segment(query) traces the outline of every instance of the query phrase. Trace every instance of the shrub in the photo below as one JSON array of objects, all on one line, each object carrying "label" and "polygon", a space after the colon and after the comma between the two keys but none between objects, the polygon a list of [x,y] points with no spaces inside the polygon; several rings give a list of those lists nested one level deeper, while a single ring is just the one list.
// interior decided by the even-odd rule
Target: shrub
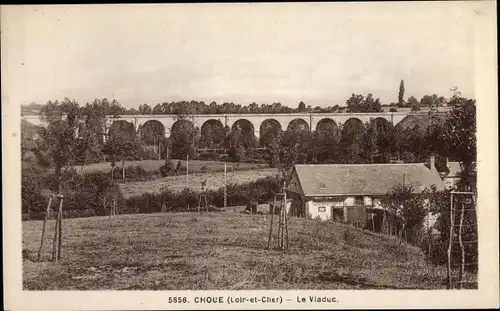
[{"label": "shrub", "polygon": [[219,160],[220,157],[218,153],[214,152],[203,152],[199,154],[198,157],[199,160],[210,160],[215,161]]},{"label": "shrub", "polygon": [[174,166],[172,161],[171,160],[167,160],[165,164],[159,168],[159,171],[162,177],[165,177],[170,176],[174,174]]},{"label": "shrub", "polygon": [[209,171],[208,170],[206,166],[205,165],[201,167],[200,170],[201,173],[205,173]]},{"label": "shrub", "polygon": [[[175,192],[167,188],[156,194],[148,193],[139,196],[127,198],[124,209],[128,211],[135,212],[146,213],[161,212],[161,208],[162,204],[166,204],[168,210],[173,211],[186,211],[189,205],[190,209],[195,209],[198,207],[199,193],[189,188],[185,188],[180,192]],[[271,199],[274,193],[272,189],[278,189],[281,182],[280,178],[267,177],[251,183],[239,185],[237,184],[231,184],[227,185],[227,202],[229,206],[246,205],[250,202],[247,194],[249,189],[257,187],[263,191],[260,197],[261,202]],[[224,188],[222,187],[216,190],[205,191],[208,203],[217,206],[222,206],[224,202]]]},{"label": "shrub", "polygon": [[35,175],[33,171],[29,168],[23,165],[22,174],[22,187],[21,191],[22,207],[22,213],[32,214],[42,212],[44,211],[48,202],[42,194],[41,190],[42,190],[41,186],[43,181],[43,177]]},{"label": "shrub", "polygon": [[[64,172],[62,176],[62,183],[61,188],[64,199],[63,203],[64,217],[83,217],[101,215],[108,215],[110,204],[115,201],[120,212],[123,213],[122,209],[124,201],[121,192],[116,184],[112,184],[108,174],[101,172],[93,172],[80,175],[73,168]],[[23,174],[23,187],[22,191],[23,203],[23,219],[43,219],[45,215],[45,210],[49,199],[42,196],[42,185],[48,192],[57,193],[57,183],[56,177],[52,174],[42,175],[38,175],[26,170]],[[52,202],[52,207],[57,208],[58,200]],[[40,181],[35,184],[34,180]]]}]

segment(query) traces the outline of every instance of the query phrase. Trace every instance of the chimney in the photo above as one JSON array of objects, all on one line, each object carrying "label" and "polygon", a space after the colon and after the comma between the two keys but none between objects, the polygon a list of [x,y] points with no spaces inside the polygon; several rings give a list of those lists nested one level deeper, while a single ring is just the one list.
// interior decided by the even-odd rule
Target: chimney
[{"label": "chimney", "polygon": [[437,171],[435,165],[435,157],[436,156],[432,155],[429,158],[428,165],[430,170],[435,171]]}]

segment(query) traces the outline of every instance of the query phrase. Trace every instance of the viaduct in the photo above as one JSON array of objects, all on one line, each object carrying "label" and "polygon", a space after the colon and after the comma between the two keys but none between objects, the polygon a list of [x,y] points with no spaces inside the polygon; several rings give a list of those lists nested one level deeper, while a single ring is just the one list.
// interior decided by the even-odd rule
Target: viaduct
[{"label": "viaduct", "polygon": [[[335,126],[339,126],[348,122],[354,122],[362,124],[376,120],[381,120],[389,123],[395,126],[405,119],[417,113],[409,112],[377,112],[375,113],[288,113],[266,114],[198,114],[185,116],[182,120],[191,122],[193,126],[199,128],[203,133],[203,125],[207,123],[215,123],[224,127],[234,128],[239,122],[249,122],[253,127],[254,135],[259,139],[263,123],[271,121],[275,124],[279,124],[282,130],[288,130],[291,123],[300,123],[303,129],[314,131],[323,123],[329,123]],[[172,115],[153,114],[149,115],[122,115],[114,117],[107,116],[106,127],[108,130],[112,123],[119,120],[127,121],[134,125],[135,133],[139,133],[141,127],[150,122],[159,122],[164,128],[165,137],[170,137],[173,125],[181,120],[178,115]],[[44,125],[39,115],[23,115],[21,118],[35,125],[44,126]]]}]

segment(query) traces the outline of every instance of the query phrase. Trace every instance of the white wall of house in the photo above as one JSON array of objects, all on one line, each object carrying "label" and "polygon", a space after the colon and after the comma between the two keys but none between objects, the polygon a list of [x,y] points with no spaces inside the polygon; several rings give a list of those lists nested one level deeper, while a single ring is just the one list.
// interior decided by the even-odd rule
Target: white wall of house
[{"label": "white wall of house", "polygon": [[[322,200],[316,200],[314,201],[309,198],[306,198],[306,214],[308,217],[313,219],[319,216],[323,220],[330,220],[332,217],[332,213],[331,211],[332,207],[341,209],[344,208],[348,208],[355,205],[355,196],[347,196],[347,197]],[[363,196],[363,202],[365,205],[380,204],[380,199],[373,199],[372,196]]]},{"label": "white wall of house", "polygon": [[336,204],[338,204],[331,201],[316,201],[308,200],[310,201],[306,201],[306,210],[308,213],[309,218],[313,218],[313,219],[319,216],[322,220],[327,220],[331,219],[331,207]]},{"label": "white wall of house", "polygon": [[[437,217],[440,215],[432,215],[432,213],[429,213],[425,216],[424,221],[424,227],[426,230],[434,226],[437,220]],[[430,203],[429,200],[430,199],[424,199],[424,203],[425,205],[424,207],[428,208]]]},{"label": "white wall of house", "polygon": [[443,179],[444,188],[448,190],[454,188],[457,184],[459,182],[460,178],[454,177],[447,177]]}]

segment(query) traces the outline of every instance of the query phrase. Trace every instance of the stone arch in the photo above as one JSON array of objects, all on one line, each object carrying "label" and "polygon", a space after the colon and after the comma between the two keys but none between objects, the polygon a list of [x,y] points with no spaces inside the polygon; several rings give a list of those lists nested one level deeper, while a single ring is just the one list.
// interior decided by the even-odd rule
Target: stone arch
[{"label": "stone arch", "polygon": [[199,138],[199,132],[192,122],[188,120],[184,119],[178,119],[172,124],[171,129],[170,137],[172,152],[171,150],[171,154],[173,158],[178,158],[185,159],[186,155],[192,156],[194,151],[193,146],[193,142],[196,148]]},{"label": "stone arch", "polygon": [[333,119],[329,118],[323,118],[317,123],[316,127],[316,131],[333,132],[334,132],[338,130],[338,126],[336,122]]},{"label": "stone arch", "polygon": [[413,115],[409,115],[404,118],[398,123],[396,124],[395,128],[399,130],[403,130],[408,128],[412,129],[416,127],[424,128],[424,125],[420,118],[417,117]]},{"label": "stone arch", "polygon": [[159,121],[155,120],[149,120],[142,124],[139,128],[139,132],[141,140],[145,142],[147,144],[155,144],[160,140],[164,139],[166,130],[164,125]]},{"label": "stone arch", "polygon": [[309,131],[309,124],[304,119],[300,118],[296,118],[289,122],[289,123],[287,126],[287,131],[300,131],[304,130]]},{"label": "stone arch", "polygon": [[259,140],[261,146],[264,146],[271,142],[274,138],[279,136],[282,131],[282,127],[280,123],[280,122],[275,119],[265,119],[261,124],[259,128],[260,135]]},{"label": "stone arch", "polygon": [[246,147],[250,147],[254,145],[255,140],[255,131],[253,123],[246,119],[237,119],[232,125],[230,134],[232,142],[237,144],[241,144]]},{"label": "stone arch", "polygon": [[361,120],[357,118],[353,117],[345,121],[343,125],[342,126],[342,135],[351,135],[360,134],[364,132],[365,128],[365,126]]},{"label": "stone arch", "polygon": [[125,135],[128,139],[133,140],[135,140],[136,134],[135,128],[134,124],[125,120],[117,120],[113,121],[108,131],[108,134],[110,137],[114,135]]},{"label": "stone arch", "polygon": [[226,130],[224,126],[220,120],[214,119],[209,119],[202,124],[200,131],[200,137],[199,148],[222,148],[226,134]]},{"label": "stone arch", "polygon": [[194,127],[193,123],[189,120],[185,119],[179,119],[172,124],[171,129],[171,133],[173,133],[183,128],[194,128]]},{"label": "stone arch", "polygon": [[376,129],[392,128],[393,126],[391,122],[386,119],[381,117],[378,117],[373,119],[372,118],[371,123],[373,124],[378,128]]}]

